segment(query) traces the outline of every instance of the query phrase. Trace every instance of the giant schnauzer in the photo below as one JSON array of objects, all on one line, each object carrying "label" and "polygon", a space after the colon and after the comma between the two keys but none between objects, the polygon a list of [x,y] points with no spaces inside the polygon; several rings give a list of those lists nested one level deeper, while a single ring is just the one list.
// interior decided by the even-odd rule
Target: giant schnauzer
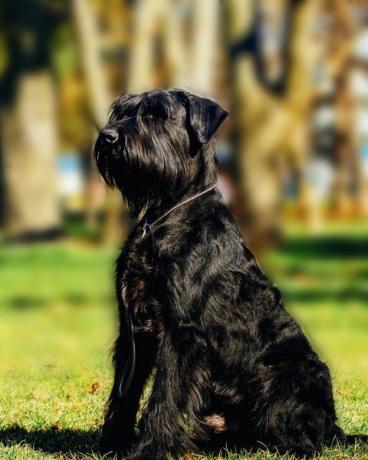
[{"label": "giant schnauzer", "polygon": [[[326,365],[317,356],[300,327],[285,309],[279,291],[265,275],[241,235],[238,226],[216,188],[216,164],[214,135],[228,114],[217,103],[182,90],[156,90],[137,95],[124,95],[113,104],[107,126],[100,132],[95,149],[95,158],[99,169],[107,184],[119,188],[132,216],[139,219],[117,260],[116,271],[116,295],[119,307],[120,327],[114,350],[115,377],[103,426],[103,443],[105,451],[114,451],[129,459],[161,459],[215,446],[219,441],[251,448],[261,445],[275,451],[309,457],[336,439],[344,443],[350,438],[337,426],[330,374]],[[152,391],[142,411],[136,432],[135,424],[144,387],[152,376]]]}]

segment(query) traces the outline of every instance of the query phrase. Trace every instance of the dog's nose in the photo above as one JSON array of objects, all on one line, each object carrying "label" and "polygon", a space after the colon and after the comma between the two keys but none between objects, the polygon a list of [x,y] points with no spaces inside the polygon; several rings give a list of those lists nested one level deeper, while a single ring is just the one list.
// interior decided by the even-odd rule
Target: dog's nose
[{"label": "dog's nose", "polygon": [[109,128],[105,128],[107,129],[103,129],[101,133],[103,137],[103,139],[110,143],[114,143],[117,142],[119,136],[117,131],[115,129]]}]

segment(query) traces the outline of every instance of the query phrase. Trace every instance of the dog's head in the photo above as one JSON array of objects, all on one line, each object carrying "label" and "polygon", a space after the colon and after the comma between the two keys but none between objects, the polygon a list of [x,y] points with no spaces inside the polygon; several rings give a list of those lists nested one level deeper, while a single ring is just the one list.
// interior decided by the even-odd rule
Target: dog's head
[{"label": "dog's head", "polygon": [[182,90],[156,90],[137,95],[124,95],[113,103],[107,125],[101,132],[96,142],[94,154],[99,171],[109,186],[117,186],[127,202],[132,215],[136,216],[143,210],[151,206],[174,202],[194,184],[201,185],[200,181],[208,179],[208,173],[215,174],[215,157],[208,153],[212,138],[227,114],[217,103]]}]

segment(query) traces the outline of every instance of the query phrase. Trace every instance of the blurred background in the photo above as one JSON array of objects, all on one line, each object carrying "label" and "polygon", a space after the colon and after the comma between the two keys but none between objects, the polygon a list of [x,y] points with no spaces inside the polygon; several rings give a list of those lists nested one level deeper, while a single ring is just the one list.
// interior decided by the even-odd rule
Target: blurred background
[{"label": "blurred background", "polygon": [[[112,290],[113,258],[132,224],[117,192],[106,189],[94,166],[91,153],[98,130],[104,125],[111,102],[119,95],[163,87],[183,88],[214,99],[231,112],[217,139],[220,187],[245,236],[267,270],[285,294],[287,305],[302,323],[327,361],[340,372],[342,385],[366,380],[368,376],[368,9],[367,1],[333,0],[1,0],[0,7],[0,248],[0,369],[11,388],[15,371],[36,387],[46,380],[64,381],[72,367],[87,388],[95,378],[102,389],[108,388],[109,374],[106,351],[116,329]],[[13,423],[34,424],[36,410],[44,417],[41,406],[26,416],[21,405],[0,420],[4,426]],[[356,431],[367,425],[366,403],[361,413],[354,407]],[[14,386],[3,397],[3,405],[18,394]],[[58,408],[58,420],[71,416],[70,411]]]},{"label": "blurred background", "polygon": [[331,222],[346,221],[357,222],[368,215],[368,9],[363,2],[324,0],[297,1],[285,0],[230,0],[226,1],[160,0],[144,1],[104,0],[23,0],[15,2],[4,0],[0,7],[1,32],[0,39],[1,162],[1,232],[8,241],[40,240],[69,235],[72,223],[108,243],[120,242],[130,225],[116,195],[107,191],[96,173],[91,154],[97,130],[104,125],[111,102],[120,94],[140,92],[157,87],[185,88],[217,100],[230,111],[231,117],[222,131],[218,143],[222,190],[243,228],[259,248],[279,242],[288,221],[299,222],[314,234]]}]

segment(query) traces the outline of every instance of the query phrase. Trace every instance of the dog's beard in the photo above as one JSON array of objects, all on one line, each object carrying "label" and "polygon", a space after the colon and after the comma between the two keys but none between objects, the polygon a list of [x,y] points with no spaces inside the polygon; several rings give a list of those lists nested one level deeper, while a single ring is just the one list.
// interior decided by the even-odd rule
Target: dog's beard
[{"label": "dog's beard", "polygon": [[107,144],[100,140],[96,143],[95,154],[96,163],[100,172],[107,184],[120,190],[127,204],[132,217],[136,217],[149,208],[158,208],[168,206],[175,202],[189,185],[191,178],[188,161],[189,139],[184,129],[177,127],[174,123],[147,117],[138,117],[123,122],[119,127],[119,141],[113,144]]}]

